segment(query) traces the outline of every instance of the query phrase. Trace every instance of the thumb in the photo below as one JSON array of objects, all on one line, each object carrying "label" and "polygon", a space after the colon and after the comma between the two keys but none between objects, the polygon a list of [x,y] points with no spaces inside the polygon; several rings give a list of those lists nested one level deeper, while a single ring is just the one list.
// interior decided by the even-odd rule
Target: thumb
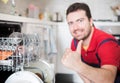
[{"label": "thumb", "polygon": [[84,40],[80,40],[78,43],[76,51],[79,55],[81,50],[81,49],[83,41]]}]

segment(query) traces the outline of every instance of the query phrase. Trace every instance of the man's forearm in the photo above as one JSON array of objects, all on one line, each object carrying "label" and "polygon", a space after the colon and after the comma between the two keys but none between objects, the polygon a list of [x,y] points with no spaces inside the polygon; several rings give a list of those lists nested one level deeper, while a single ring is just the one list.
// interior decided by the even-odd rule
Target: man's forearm
[{"label": "man's forearm", "polygon": [[110,66],[106,66],[102,68],[95,68],[88,65],[84,63],[81,63],[83,64],[79,64],[81,65],[76,69],[80,76],[81,74],[84,78],[84,81],[86,79],[87,80],[94,83],[114,83],[115,76],[116,74],[117,68],[113,66],[114,67]]},{"label": "man's forearm", "polygon": [[79,73],[80,78],[85,82],[83,83],[96,83],[86,77],[80,74]]}]

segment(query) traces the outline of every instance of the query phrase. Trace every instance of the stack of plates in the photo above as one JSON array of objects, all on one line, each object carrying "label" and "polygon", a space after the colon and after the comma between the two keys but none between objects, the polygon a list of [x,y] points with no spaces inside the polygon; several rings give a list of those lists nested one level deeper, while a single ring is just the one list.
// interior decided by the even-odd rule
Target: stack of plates
[{"label": "stack of plates", "polygon": [[[28,68],[24,70],[30,71],[34,73],[38,73],[37,74],[39,73],[43,78],[42,80],[46,83],[52,83],[54,80],[54,71],[51,65],[47,62],[43,60],[41,60],[37,61],[28,63],[30,64],[30,69]],[[35,68],[36,68],[36,69],[35,70]]]}]

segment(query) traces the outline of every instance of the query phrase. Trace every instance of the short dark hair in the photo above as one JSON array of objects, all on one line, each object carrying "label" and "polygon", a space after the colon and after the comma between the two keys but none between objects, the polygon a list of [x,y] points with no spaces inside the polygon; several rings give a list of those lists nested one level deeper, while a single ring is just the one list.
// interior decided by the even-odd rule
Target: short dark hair
[{"label": "short dark hair", "polygon": [[86,16],[90,19],[92,17],[91,14],[90,9],[88,5],[84,3],[80,3],[76,2],[78,3],[73,3],[73,4],[69,6],[66,12],[66,17],[69,13],[79,10],[84,10],[86,12]]}]

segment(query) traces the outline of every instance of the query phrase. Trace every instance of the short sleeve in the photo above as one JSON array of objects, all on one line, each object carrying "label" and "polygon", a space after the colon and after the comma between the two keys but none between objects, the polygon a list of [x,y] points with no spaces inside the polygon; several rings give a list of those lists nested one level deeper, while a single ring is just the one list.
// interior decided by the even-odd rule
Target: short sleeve
[{"label": "short sleeve", "polygon": [[101,46],[100,47],[98,51],[98,56],[100,57],[101,61],[101,65],[113,65],[119,67],[120,63],[120,46],[115,42],[109,41],[111,42],[108,42],[104,44]]}]

